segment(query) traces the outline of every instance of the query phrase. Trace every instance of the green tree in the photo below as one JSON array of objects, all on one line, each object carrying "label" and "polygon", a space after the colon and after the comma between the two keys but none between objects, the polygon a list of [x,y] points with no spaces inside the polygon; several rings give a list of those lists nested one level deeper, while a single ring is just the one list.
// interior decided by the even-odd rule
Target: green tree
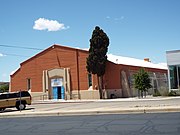
[{"label": "green tree", "polygon": [[141,97],[143,98],[143,92],[145,92],[145,97],[146,95],[146,93],[148,89],[152,87],[151,82],[151,81],[148,74],[144,69],[145,68],[141,68],[138,72],[139,73],[134,74],[134,78],[135,80],[134,84],[136,89],[138,89],[138,95],[140,98],[140,95],[139,95],[141,91]]},{"label": "green tree", "polygon": [[98,85],[100,97],[100,99],[103,99],[104,97],[103,90],[102,92],[103,86],[103,76],[105,72],[106,63],[107,59],[107,54],[109,43],[109,39],[108,37],[100,27],[96,26],[94,32],[93,30],[92,36],[90,40],[89,56],[88,57],[86,62],[87,64],[86,68],[89,73],[96,74],[98,79]]},{"label": "green tree", "polygon": [[0,90],[1,94],[3,92],[8,92],[9,90],[9,85],[7,84],[3,84],[1,85],[0,86]]}]

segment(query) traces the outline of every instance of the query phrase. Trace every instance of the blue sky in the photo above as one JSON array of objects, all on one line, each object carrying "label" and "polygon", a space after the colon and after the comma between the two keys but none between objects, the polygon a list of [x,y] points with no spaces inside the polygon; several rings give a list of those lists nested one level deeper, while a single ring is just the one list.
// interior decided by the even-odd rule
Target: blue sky
[{"label": "blue sky", "polygon": [[[45,49],[54,44],[59,44],[72,47],[89,48],[89,41],[93,30],[96,25],[100,26],[109,37],[110,39],[109,53],[141,59],[148,57],[152,62],[157,63],[166,62],[166,51],[171,50],[179,50],[180,38],[180,0],[28,0],[0,0],[0,45],[4,45],[28,47]],[[10,81],[9,77],[10,73],[18,68],[20,63],[39,52],[39,50],[32,50],[0,46],[0,81]]]}]

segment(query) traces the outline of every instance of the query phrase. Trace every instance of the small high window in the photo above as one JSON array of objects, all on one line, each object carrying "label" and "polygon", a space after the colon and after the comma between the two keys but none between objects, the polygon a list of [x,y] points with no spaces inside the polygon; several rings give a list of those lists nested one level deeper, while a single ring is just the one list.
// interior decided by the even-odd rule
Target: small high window
[{"label": "small high window", "polygon": [[30,90],[31,88],[31,79],[29,77],[27,80],[27,90]]}]

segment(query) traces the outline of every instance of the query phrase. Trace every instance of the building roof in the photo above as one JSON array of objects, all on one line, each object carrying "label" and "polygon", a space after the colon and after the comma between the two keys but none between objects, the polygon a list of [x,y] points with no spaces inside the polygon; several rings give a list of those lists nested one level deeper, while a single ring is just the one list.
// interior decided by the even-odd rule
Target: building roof
[{"label": "building roof", "polygon": [[[134,66],[146,67],[151,68],[163,69],[167,69],[167,66],[165,65],[158,64],[154,64],[150,62],[147,62],[143,60],[127,57],[112,55],[114,54],[108,54],[108,59],[111,63],[112,62],[116,64],[120,64]],[[21,63],[20,64],[21,66],[27,62],[28,62],[33,59],[50,50],[56,48],[64,48],[68,49],[79,50],[85,52],[89,53],[88,52],[88,49],[81,49],[77,47],[72,47],[64,46],[55,44],[37,54],[28,59]],[[12,72],[11,75],[13,75],[19,71],[20,69],[19,67],[18,69]]]},{"label": "building roof", "polygon": [[137,66],[150,68],[165,69],[167,70],[168,69],[166,64],[156,64],[142,60],[134,58],[119,56],[111,54],[106,55],[108,56],[108,60],[116,64],[120,64],[133,66]]},{"label": "building roof", "polygon": [[[45,49],[42,51],[38,53],[30,58],[26,60],[21,63],[20,62],[20,66],[21,66],[26,63],[34,59],[35,58],[40,56],[41,55],[42,55],[50,50],[54,49],[55,48],[63,48],[71,50],[78,50],[83,52],[88,53],[88,50],[86,49],[80,49],[77,47],[72,48],[74,47],[65,46],[56,44],[55,44],[51,46],[46,49]],[[12,76],[18,72],[18,70],[19,72],[21,67],[17,69],[16,70],[11,72],[10,76]]]},{"label": "building roof", "polygon": [[166,51],[166,54],[175,53],[180,53],[180,50],[173,50],[169,51]]},{"label": "building roof", "polygon": [[49,52],[48,51],[53,49],[56,48],[63,48],[73,50],[78,50],[86,52],[88,51],[84,49],[75,48],[67,46],[59,45],[55,44],[42,51],[28,59],[21,63],[19,64],[22,65],[27,62],[45,53],[45,52]]}]

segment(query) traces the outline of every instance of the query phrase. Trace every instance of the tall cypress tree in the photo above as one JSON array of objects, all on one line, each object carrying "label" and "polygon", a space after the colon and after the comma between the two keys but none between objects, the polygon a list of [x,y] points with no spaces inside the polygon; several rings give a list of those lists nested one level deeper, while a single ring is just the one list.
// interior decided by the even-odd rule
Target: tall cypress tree
[{"label": "tall cypress tree", "polygon": [[97,74],[98,80],[98,86],[100,95],[100,99],[104,98],[102,91],[103,76],[105,72],[106,63],[107,59],[107,54],[109,43],[109,39],[108,37],[100,27],[96,26],[94,32],[93,30],[92,36],[90,40],[89,57],[88,55],[87,61],[87,65],[86,67],[88,72],[93,74]]}]

